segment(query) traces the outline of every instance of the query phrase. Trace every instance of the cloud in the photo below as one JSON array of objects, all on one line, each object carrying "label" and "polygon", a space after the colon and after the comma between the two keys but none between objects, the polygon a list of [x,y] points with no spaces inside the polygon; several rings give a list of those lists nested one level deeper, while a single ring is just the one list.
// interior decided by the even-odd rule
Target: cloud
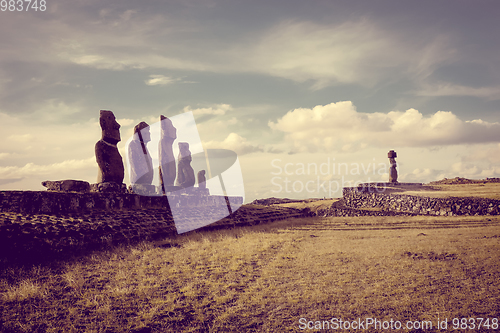
[{"label": "cloud", "polygon": [[44,165],[41,165],[33,163],[28,163],[21,167],[14,166],[0,167],[0,179],[6,179],[32,177],[38,177],[50,175],[65,175],[72,171],[90,168],[96,168],[95,156],[90,158],[77,160],[66,160],[62,162]]},{"label": "cloud", "polygon": [[227,149],[231,150],[235,152],[239,155],[243,155],[255,152],[261,152],[265,150],[260,146],[249,143],[246,139],[242,137],[235,133],[230,133],[222,142],[212,141],[204,142],[203,145],[205,149]]},{"label": "cloud", "polygon": [[[372,87],[382,80],[391,80],[397,75],[427,77],[440,64],[454,58],[456,53],[447,36],[441,35],[423,38],[417,33],[410,35],[383,28],[382,24],[367,18],[349,18],[342,22],[322,23],[306,20],[283,20],[264,29],[235,30],[233,34],[226,34],[216,39],[207,37],[213,34],[206,22],[195,22],[164,13],[162,14],[133,9],[122,10],[100,9],[99,17],[74,14],[77,8],[60,7],[59,11],[66,11],[66,19],[44,21],[43,28],[36,31],[26,28],[42,24],[24,19],[12,22],[12,30],[17,32],[16,39],[8,39],[3,52],[7,59],[16,59],[19,55],[4,50],[21,48],[37,51],[22,53],[22,60],[71,63],[92,68],[114,70],[145,69],[162,69],[225,73],[258,73],[301,82],[310,81],[314,90],[336,83],[354,83]],[[149,85],[167,85],[176,82],[175,78],[154,74],[144,82]],[[49,39],[43,36],[58,36]]]},{"label": "cloud", "polygon": [[0,185],[4,185],[18,182],[24,179],[25,178],[11,178],[9,179],[0,179]]},{"label": "cloud", "polygon": [[319,105],[311,109],[301,108],[290,111],[275,122],[269,121],[269,128],[285,133],[285,141],[290,142],[294,150],[301,152],[314,152],[322,150],[331,151],[353,151],[370,146],[379,147],[427,147],[439,145],[447,145],[485,143],[500,141],[500,123],[491,123],[480,120],[466,121],[460,120],[453,112],[441,111],[425,116],[417,110],[411,109],[404,111],[393,111],[386,113],[368,113],[358,112],[352,102],[345,101],[323,105]]},{"label": "cloud", "polygon": [[449,83],[435,83],[433,84],[425,83],[416,91],[416,95],[421,96],[428,96],[432,97],[445,96],[472,96],[482,98],[487,98],[491,100],[496,100],[500,99],[500,86],[480,87],[479,88],[460,85]]},{"label": "cloud", "polygon": [[187,106],[183,108],[184,113],[185,112],[192,112],[196,115],[204,115],[202,114],[211,115],[224,115],[229,111],[233,110],[232,106],[228,104],[218,104],[212,107],[192,109],[191,106]]},{"label": "cloud", "polygon": [[462,157],[462,161],[465,163],[476,163],[479,161],[484,161],[490,164],[500,165],[500,143],[492,145],[488,145],[480,147],[477,147],[469,153]]},{"label": "cloud", "polygon": [[[9,140],[20,143],[26,143],[32,141],[33,141],[34,137],[32,134],[13,134],[9,136],[8,135],[7,140]],[[1,153],[0,156],[1,158]]]},{"label": "cloud", "polygon": [[145,83],[150,86],[161,85],[168,85],[178,81],[180,80],[178,78],[174,78],[162,75],[149,75],[150,79],[146,80]]},{"label": "cloud", "polygon": [[[379,25],[367,19],[346,21],[340,24],[322,24],[306,21],[288,21],[282,22],[265,33],[248,54],[249,62],[254,70],[300,82],[311,80],[315,81],[313,88],[320,89],[335,82],[348,83],[354,83],[372,86],[381,80],[395,74],[395,70],[400,67],[419,67],[416,63],[425,45],[410,44],[392,32],[383,30]],[[420,68],[431,65],[422,63]]]}]

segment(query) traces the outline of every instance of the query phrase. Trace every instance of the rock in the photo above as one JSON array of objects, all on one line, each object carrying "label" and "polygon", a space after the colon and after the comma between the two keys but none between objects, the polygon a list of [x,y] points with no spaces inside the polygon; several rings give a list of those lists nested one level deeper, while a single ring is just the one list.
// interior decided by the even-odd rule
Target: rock
[{"label": "rock", "polygon": [[124,167],[122,158],[116,145],[121,139],[119,130],[120,126],[116,121],[114,114],[110,111],[102,110],[100,112],[100,123],[102,130],[102,138],[95,144],[95,150],[96,160],[99,168],[98,172],[97,183],[113,182],[119,184],[123,184],[124,172]]},{"label": "rock", "polygon": [[198,179],[198,187],[201,188],[206,188],[206,179],[205,175],[206,171],[204,170],[200,170],[197,175]]},{"label": "rock", "polygon": [[62,180],[60,181],[44,181],[41,183],[45,188],[46,186],[48,191],[73,192],[81,192],[86,193],[90,191],[90,185],[87,181],[71,180]]},{"label": "rock", "polygon": [[101,183],[91,184],[90,187],[91,192],[113,193],[126,193],[127,191],[126,185],[122,183],[121,184],[114,182],[103,182]]},{"label": "rock", "polygon": [[134,184],[129,186],[129,193],[133,194],[131,193],[142,195],[152,196],[157,195],[157,189],[155,185],[141,184]]},{"label": "rock", "polygon": [[162,115],[160,116],[161,124],[161,138],[159,144],[159,163],[160,183],[162,188],[163,194],[167,193],[165,187],[169,186],[173,186],[176,176],[176,168],[175,159],[172,146],[176,138],[176,129],[172,124],[171,120]]},{"label": "rock", "polygon": [[176,186],[180,186],[184,188],[193,186],[195,183],[195,178],[194,171],[190,164],[192,160],[191,153],[189,149],[189,143],[185,142],[179,142],[179,151],[180,149],[178,160],[178,169],[176,182]]},{"label": "rock", "polygon": [[149,126],[146,122],[141,122],[134,127],[134,136],[128,147],[128,158],[130,165],[130,181],[132,185],[136,184],[151,185],[154,175],[152,163],[152,158],[149,153],[147,147],[147,143],[151,140]]}]

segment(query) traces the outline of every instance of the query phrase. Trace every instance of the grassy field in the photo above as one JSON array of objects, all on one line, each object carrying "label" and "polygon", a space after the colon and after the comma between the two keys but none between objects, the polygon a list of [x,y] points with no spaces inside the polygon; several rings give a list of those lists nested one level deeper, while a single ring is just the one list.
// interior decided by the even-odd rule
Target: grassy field
[{"label": "grassy field", "polygon": [[267,225],[214,232],[194,233],[158,243],[144,243],[134,247],[120,248],[83,257],[71,261],[25,267],[10,267],[0,273],[0,332],[298,332],[305,328],[326,327],[334,317],[350,321],[369,318],[385,321],[417,322],[420,326],[429,320],[434,326],[425,332],[438,331],[436,324],[447,319],[449,331],[453,331],[453,318],[489,317],[490,329],[494,318],[500,317],[500,217],[418,217],[308,218],[280,221]]},{"label": "grassy field", "polygon": [[500,183],[474,183],[470,184],[456,184],[424,185],[413,191],[410,186],[408,190],[396,194],[403,194],[444,198],[449,196],[458,197],[474,197],[494,199],[499,200],[500,198]]}]

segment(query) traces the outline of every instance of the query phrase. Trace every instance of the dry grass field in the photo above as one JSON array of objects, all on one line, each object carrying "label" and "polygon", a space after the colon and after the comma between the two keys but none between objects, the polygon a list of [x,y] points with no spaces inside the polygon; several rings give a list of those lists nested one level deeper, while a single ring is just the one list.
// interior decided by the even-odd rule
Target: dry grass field
[{"label": "dry grass field", "polygon": [[[388,324],[391,319],[405,326],[409,320],[414,327],[426,327],[425,332],[443,332],[436,325],[447,320],[448,332],[463,324],[460,318],[489,318],[480,329],[470,330],[494,332],[500,312],[500,217],[430,217],[409,217],[307,218],[279,221],[267,225],[201,233],[195,232],[159,243],[148,243],[96,253],[70,261],[26,267],[10,267],[2,270],[0,278],[0,332],[297,332],[332,325],[336,318],[351,322],[372,318]],[[371,326],[367,331],[383,331]]]},{"label": "dry grass field", "polygon": [[416,191],[405,191],[404,194],[425,196],[432,197],[438,197],[442,198],[450,196],[457,197],[478,197],[500,200],[500,183],[486,183],[484,184],[460,184],[450,185],[446,184],[438,185],[426,185]]}]

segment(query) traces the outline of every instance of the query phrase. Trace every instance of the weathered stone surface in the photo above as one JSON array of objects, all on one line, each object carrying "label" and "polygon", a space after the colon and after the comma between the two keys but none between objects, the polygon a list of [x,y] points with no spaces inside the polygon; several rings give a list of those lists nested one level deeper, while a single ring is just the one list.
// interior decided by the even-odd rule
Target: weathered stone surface
[{"label": "weathered stone surface", "polygon": [[390,150],[392,151],[389,151],[388,155],[390,162],[389,178],[389,182],[394,183],[398,182],[397,181],[398,176],[396,166],[397,168],[397,164],[395,160],[395,159],[397,156],[396,152],[394,150]]},{"label": "weathered stone surface", "polygon": [[44,181],[41,183],[45,188],[46,186],[48,191],[73,192],[81,192],[85,193],[90,191],[90,185],[87,181],[71,180],[62,180],[60,181]]},{"label": "weathered stone surface", "polygon": [[206,179],[205,175],[206,171],[204,170],[200,170],[197,175],[198,177],[198,187],[201,188],[206,188]]},{"label": "weathered stone surface", "polygon": [[104,182],[100,183],[90,184],[90,191],[92,192],[113,193],[126,193],[127,189],[126,184],[122,183],[110,182]]},{"label": "weathered stone surface", "polygon": [[130,181],[132,185],[137,184],[151,185],[154,174],[152,163],[152,159],[147,148],[147,143],[151,140],[149,126],[146,122],[142,122],[134,127],[134,135],[132,140],[129,144],[127,154],[128,152],[128,158],[130,165]]},{"label": "weathered stone surface", "polygon": [[[12,212],[26,214],[59,214],[88,212],[98,210],[108,210],[112,211],[121,210],[152,209],[161,209],[168,210],[170,205],[196,207],[215,206],[226,205],[225,197],[216,195],[206,196],[197,195],[199,191],[185,191],[188,190],[204,190],[196,188],[191,188],[187,189],[180,189],[179,193],[172,194],[168,196],[146,196],[127,193],[124,191],[120,193],[112,192],[93,192],[87,193],[65,192],[43,191],[0,191],[0,212]],[[243,197],[230,197],[230,200],[236,204],[242,204]],[[103,185],[101,184],[91,184],[94,185]]]},{"label": "weathered stone surface", "polygon": [[189,149],[189,143],[183,142],[179,142],[179,151],[180,149],[178,160],[178,170],[176,182],[176,186],[187,187],[193,186],[195,183],[195,177],[193,168],[191,167],[191,163],[192,159],[190,150]]},{"label": "weathered stone surface", "polygon": [[176,129],[173,125],[170,119],[162,115],[160,116],[161,124],[161,138],[159,144],[159,163],[160,183],[164,194],[168,191],[164,188],[168,186],[173,186],[176,176],[176,169],[175,158],[173,152],[173,143],[177,137],[176,134]]},{"label": "weathered stone surface", "polygon": [[355,209],[362,208],[380,208],[382,211],[408,213],[419,215],[445,215],[449,216],[464,215],[500,215],[500,200],[482,198],[462,197],[434,198],[429,197],[400,194],[388,194],[371,191],[365,187],[360,188],[354,187],[347,187],[343,189],[343,200],[346,207]]},{"label": "weathered stone surface", "polygon": [[[35,191],[0,191],[0,257],[19,258],[33,258],[37,255],[43,258],[47,253],[66,254],[84,249],[95,249],[107,246],[169,237],[177,234],[175,224],[168,204],[187,207],[178,223],[198,225],[200,221],[220,212],[220,207],[228,205],[224,196],[204,196],[182,195],[166,197],[162,196],[151,197],[128,194],[87,193]],[[291,209],[271,209],[260,210],[253,208],[247,212],[244,207],[233,214],[203,229],[215,229],[264,223],[286,218],[302,216],[302,212]],[[228,198],[232,203],[241,204],[242,197]]]},{"label": "weathered stone surface", "polygon": [[129,186],[129,193],[133,193],[135,194],[152,196],[153,195],[158,195],[157,188],[155,185],[139,184],[133,184]]},{"label": "weathered stone surface", "polygon": [[119,130],[120,126],[116,121],[114,114],[110,111],[104,110],[100,110],[100,123],[102,130],[102,138],[96,143],[95,150],[96,159],[98,166],[98,172],[97,183],[110,182],[114,182],[119,184],[123,183],[124,173],[124,167],[122,158],[116,145],[121,139]]}]

